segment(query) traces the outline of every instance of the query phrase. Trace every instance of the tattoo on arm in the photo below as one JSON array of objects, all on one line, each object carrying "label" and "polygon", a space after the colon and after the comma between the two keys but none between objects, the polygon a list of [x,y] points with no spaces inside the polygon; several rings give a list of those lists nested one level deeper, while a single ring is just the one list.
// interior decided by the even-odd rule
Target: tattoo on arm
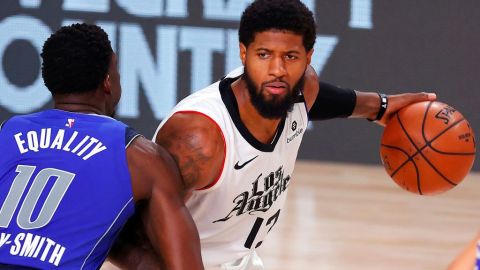
[{"label": "tattoo on arm", "polygon": [[207,183],[199,185],[202,182],[208,181],[209,182],[214,180],[207,179],[211,172],[211,167],[210,165],[214,156],[211,151],[206,150],[205,143],[197,134],[176,133],[176,134],[171,133],[169,136],[165,136],[158,142],[167,149],[174,158],[178,166],[186,188],[189,190],[195,189],[199,189],[209,184]]}]

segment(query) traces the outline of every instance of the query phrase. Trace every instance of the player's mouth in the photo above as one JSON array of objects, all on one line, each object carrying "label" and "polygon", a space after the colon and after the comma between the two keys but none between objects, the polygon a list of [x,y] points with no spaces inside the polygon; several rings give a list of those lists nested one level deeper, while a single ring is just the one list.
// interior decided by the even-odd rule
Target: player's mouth
[{"label": "player's mouth", "polygon": [[283,82],[272,82],[264,85],[264,89],[269,93],[273,95],[277,95],[285,93],[287,89],[287,84]]}]

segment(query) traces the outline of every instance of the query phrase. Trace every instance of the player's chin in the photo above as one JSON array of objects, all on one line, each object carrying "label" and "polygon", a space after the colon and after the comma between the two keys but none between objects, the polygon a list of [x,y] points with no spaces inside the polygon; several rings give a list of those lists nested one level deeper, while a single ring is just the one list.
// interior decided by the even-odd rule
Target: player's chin
[{"label": "player's chin", "polygon": [[263,99],[267,102],[274,104],[280,104],[284,102],[285,102],[288,93],[286,91],[281,93],[277,93],[263,92],[265,93],[263,97]]}]

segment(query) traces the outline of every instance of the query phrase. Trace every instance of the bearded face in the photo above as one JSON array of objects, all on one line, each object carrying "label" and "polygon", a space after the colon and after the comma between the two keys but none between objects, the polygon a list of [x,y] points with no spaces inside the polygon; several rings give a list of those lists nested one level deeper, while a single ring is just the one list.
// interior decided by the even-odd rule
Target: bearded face
[{"label": "bearded face", "polygon": [[[247,66],[245,66],[244,73],[242,78],[245,80],[250,96],[250,100],[260,115],[268,119],[280,119],[286,117],[287,113],[292,110],[296,97],[298,96],[304,85],[304,75],[296,82],[293,88],[286,82],[281,79],[277,79],[265,82],[259,83],[254,82],[251,77]],[[269,86],[272,87],[276,86],[285,88],[285,91],[281,94],[276,95],[268,94],[265,88]]]}]

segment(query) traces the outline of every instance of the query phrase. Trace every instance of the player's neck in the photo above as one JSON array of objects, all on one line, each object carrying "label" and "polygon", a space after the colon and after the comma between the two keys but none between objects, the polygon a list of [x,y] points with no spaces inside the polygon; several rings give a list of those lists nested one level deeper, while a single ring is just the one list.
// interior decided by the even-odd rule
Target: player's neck
[{"label": "player's neck", "polygon": [[102,106],[99,101],[101,100],[92,93],[84,93],[80,94],[57,94],[53,97],[54,101],[54,108],[56,109],[73,112],[90,114],[94,114],[105,115],[106,113],[105,106]]},{"label": "player's neck", "polygon": [[90,114],[94,114],[105,115],[102,111],[92,106],[88,106],[88,104],[68,103],[62,103],[58,104],[55,104],[54,108],[57,109],[65,111],[80,113]]},{"label": "player's neck", "polygon": [[263,117],[253,105],[251,102],[248,92],[246,84],[242,79],[238,79],[238,80],[232,83],[231,87],[234,93],[238,106],[240,118],[244,125],[255,138],[259,141],[263,143],[267,144],[271,143],[277,132],[279,123],[281,122],[281,119],[270,119]]}]

